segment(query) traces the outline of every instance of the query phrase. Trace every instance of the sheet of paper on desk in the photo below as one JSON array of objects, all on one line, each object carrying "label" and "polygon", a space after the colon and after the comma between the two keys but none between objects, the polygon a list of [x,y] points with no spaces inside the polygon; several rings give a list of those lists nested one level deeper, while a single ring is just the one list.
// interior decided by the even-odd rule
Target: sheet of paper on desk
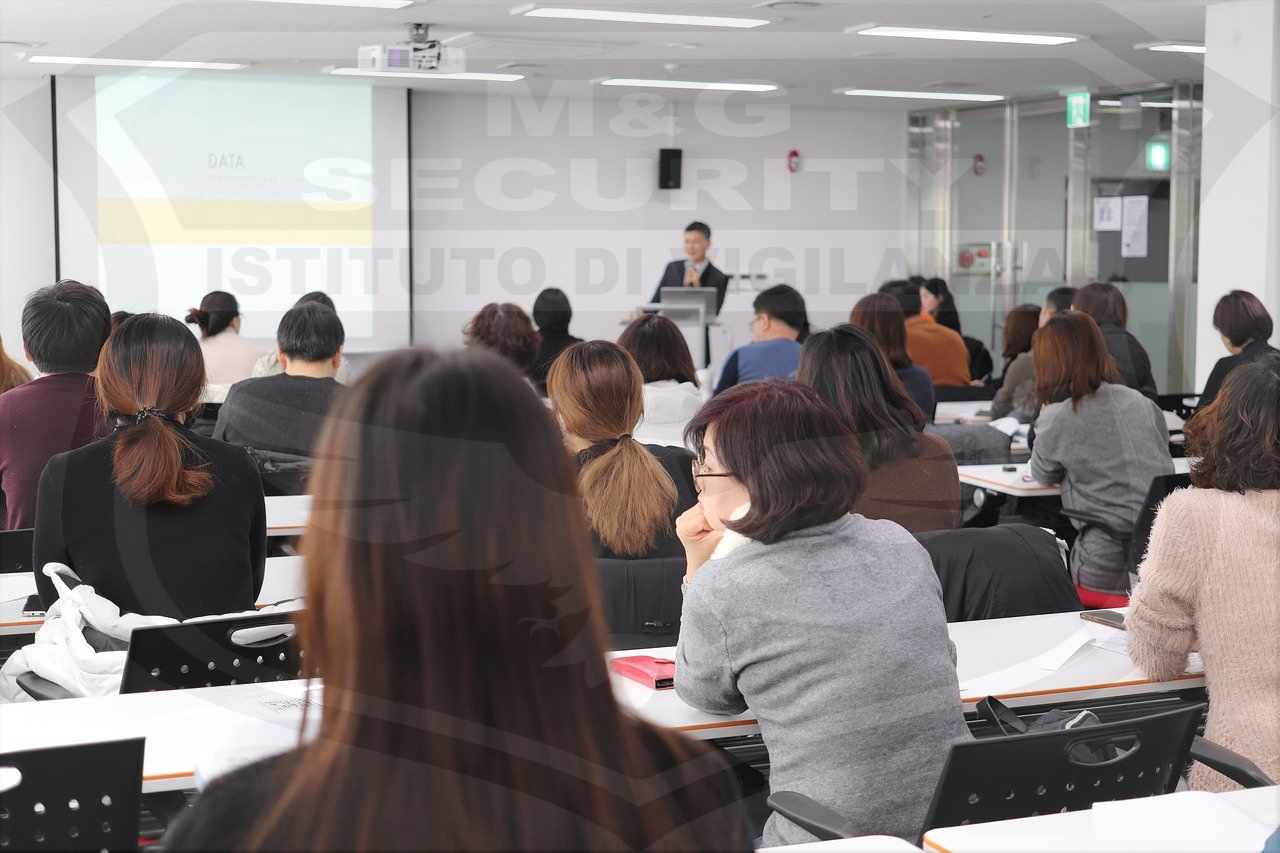
[{"label": "sheet of paper on desk", "polygon": [[1260,851],[1275,827],[1269,827],[1212,793],[1187,791],[1164,796],[1098,803],[1092,807],[1092,849],[1100,851]]},{"label": "sheet of paper on desk", "polygon": [[1019,686],[1029,684],[1043,677],[1049,672],[1054,672],[1060,669],[1092,640],[1092,635],[1082,622],[1081,627],[1067,638],[1049,649],[1030,659],[995,672],[966,680],[960,684],[960,693],[966,697],[992,695],[1001,690],[1007,691],[1011,685]]},{"label": "sheet of paper on desk", "polygon": [[[1128,656],[1125,631],[1096,623],[1086,623],[1088,629],[1094,636],[1089,645],[1111,652]],[[1185,672],[1189,674],[1201,674],[1205,671],[1202,656],[1197,652],[1193,652],[1188,655],[1188,660]]]},{"label": "sheet of paper on desk", "polygon": [[6,573],[0,575],[0,602],[11,601],[21,599],[25,599],[36,592],[35,578],[29,573]]}]

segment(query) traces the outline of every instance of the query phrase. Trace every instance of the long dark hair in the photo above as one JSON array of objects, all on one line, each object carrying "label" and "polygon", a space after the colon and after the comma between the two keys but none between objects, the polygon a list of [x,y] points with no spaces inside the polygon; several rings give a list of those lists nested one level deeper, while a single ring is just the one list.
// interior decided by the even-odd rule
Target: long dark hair
[{"label": "long dark hair", "polygon": [[945,280],[935,277],[924,281],[921,286],[940,300],[940,304],[934,312],[934,316],[938,323],[953,330],[958,334],[962,334],[960,320],[954,297]]},{"label": "long dark hair", "polygon": [[554,361],[547,378],[547,394],[568,431],[590,443],[580,472],[581,488],[588,518],[603,544],[619,556],[638,557],[648,552],[672,523],[671,519],[678,497],[676,486],[660,462],[630,435],[643,416],[643,379],[635,360],[619,345],[605,341],[583,341],[568,347]]},{"label": "long dark hair", "polygon": [[1090,315],[1076,310],[1056,313],[1033,337],[1034,367],[1037,400],[1042,406],[1071,399],[1073,410],[1077,410],[1081,399],[1096,392],[1104,382],[1117,383],[1121,381],[1117,367],[1107,348],[1099,327]]},{"label": "long dark hair", "polygon": [[700,386],[688,345],[682,333],[672,320],[658,314],[645,314],[630,323],[618,338],[618,345],[630,353],[640,368],[645,383],[669,380]]},{"label": "long dark hair", "polygon": [[541,338],[528,314],[519,306],[512,303],[489,303],[481,308],[463,328],[466,345],[486,347],[506,357],[522,371],[527,372],[536,362]]},{"label": "long dark hair", "polygon": [[1250,491],[1271,491],[1280,489],[1280,354],[1269,352],[1253,361],[1240,364],[1229,373],[1220,392],[1209,406],[1198,412],[1187,422],[1185,430],[1188,455],[1198,457],[1190,469],[1192,482],[1196,487],[1243,493]]},{"label": "long dark hair", "polygon": [[1119,288],[1108,282],[1091,282],[1078,290],[1073,297],[1072,308],[1093,318],[1097,325],[1112,325],[1127,328],[1129,316],[1127,302]]},{"label": "long dark hair", "polygon": [[1007,364],[1022,353],[1030,351],[1032,347],[1032,339],[1039,326],[1040,306],[1029,303],[1017,305],[1007,313],[1005,320],[1002,355]]},{"label": "long dark hair", "polygon": [[200,328],[202,339],[212,337],[227,329],[240,314],[238,302],[233,294],[222,291],[212,291],[204,296],[199,307],[190,309],[185,319],[187,323],[196,325]]},{"label": "long dark hair", "polygon": [[493,353],[472,349],[441,355],[423,350],[401,350],[373,366],[338,400],[319,439],[313,510],[302,542],[309,600],[297,623],[310,674],[323,673],[324,684],[318,738],[302,747],[263,818],[248,832],[245,849],[388,849],[428,845],[440,849],[520,849],[533,837],[549,849],[743,846],[742,812],[723,805],[722,762],[697,744],[622,714],[614,698],[604,660],[605,630],[590,545],[572,468],[553,420],[516,370]]},{"label": "long dark hair", "polygon": [[900,369],[910,367],[913,363],[908,354],[906,346],[905,315],[898,299],[888,293],[880,292],[863,296],[855,305],[850,316],[850,322],[871,332],[893,368]]},{"label": "long dark hair", "polygon": [[832,405],[851,431],[857,436],[870,468],[874,470],[885,463],[904,456],[915,458],[920,452],[919,434],[925,426],[925,417],[921,409],[909,396],[872,334],[864,328],[850,324],[840,324],[830,329],[813,333],[803,347],[797,373],[797,381],[813,389]]},{"label": "long dark hair", "polygon": [[116,423],[116,439],[113,454],[113,479],[127,504],[134,506],[163,503],[185,506],[211,491],[214,483],[183,426],[200,406],[205,384],[205,365],[199,343],[177,320],[159,313],[134,314],[111,333],[102,351],[96,380],[98,397],[109,418]]}]

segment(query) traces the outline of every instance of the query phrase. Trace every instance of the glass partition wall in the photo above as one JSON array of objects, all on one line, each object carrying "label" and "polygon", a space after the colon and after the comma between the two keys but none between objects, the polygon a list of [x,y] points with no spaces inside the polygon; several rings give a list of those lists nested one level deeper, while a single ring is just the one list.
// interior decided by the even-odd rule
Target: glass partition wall
[{"label": "glass partition wall", "polygon": [[1116,282],[1130,303],[1130,329],[1148,350],[1161,393],[1193,392],[1194,325],[1201,104],[1201,83],[1185,83],[1145,90],[1092,96],[1090,126],[1068,130],[1064,97],[996,106],[915,113],[909,120],[909,155],[912,197],[909,201],[909,259],[918,274],[947,278],[955,295],[965,333],[987,343],[1000,370],[1004,314],[1019,303],[1042,303],[1047,291],[1067,283],[1076,287],[1095,279]]}]

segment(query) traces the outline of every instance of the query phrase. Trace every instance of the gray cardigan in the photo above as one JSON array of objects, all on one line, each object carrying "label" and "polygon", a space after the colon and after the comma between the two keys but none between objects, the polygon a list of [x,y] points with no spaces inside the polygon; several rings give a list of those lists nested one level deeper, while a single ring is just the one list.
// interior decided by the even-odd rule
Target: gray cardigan
[{"label": "gray cardigan", "polygon": [[[685,702],[710,713],[737,714],[751,707],[770,755],[770,789],[798,791],[847,816],[861,834],[888,834],[917,843],[927,807],[951,744],[969,738],[959,695],[954,648],[948,637],[940,584],[926,551],[896,523],[851,515],[835,522],[797,531],[770,545],[751,541],[703,565],[685,591],[674,688]],[[814,841],[810,834],[774,813],[764,828],[765,847]]]},{"label": "gray cardigan", "polygon": [[[1062,484],[1062,508],[1087,513],[1120,530],[1131,530],[1154,478],[1174,473],[1165,418],[1157,406],[1138,391],[1118,384],[1103,383],[1097,392],[1081,399],[1077,411],[1070,400],[1048,405],[1037,419],[1035,443],[1030,461],[1030,473],[1043,484]],[[1080,532],[1071,553],[1071,571],[1076,583],[1088,589],[1105,593],[1128,594],[1129,580],[1123,548],[1097,529],[1072,522]]]}]

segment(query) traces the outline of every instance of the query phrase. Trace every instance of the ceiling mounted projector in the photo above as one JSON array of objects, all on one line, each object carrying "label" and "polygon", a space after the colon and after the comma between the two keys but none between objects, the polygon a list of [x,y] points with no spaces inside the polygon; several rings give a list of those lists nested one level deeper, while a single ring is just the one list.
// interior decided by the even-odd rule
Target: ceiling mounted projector
[{"label": "ceiling mounted projector", "polygon": [[439,40],[429,38],[427,24],[409,24],[409,40],[403,43],[372,45],[362,45],[358,48],[357,66],[360,70],[435,73],[460,73],[465,71],[465,50],[458,48],[443,47]]}]

